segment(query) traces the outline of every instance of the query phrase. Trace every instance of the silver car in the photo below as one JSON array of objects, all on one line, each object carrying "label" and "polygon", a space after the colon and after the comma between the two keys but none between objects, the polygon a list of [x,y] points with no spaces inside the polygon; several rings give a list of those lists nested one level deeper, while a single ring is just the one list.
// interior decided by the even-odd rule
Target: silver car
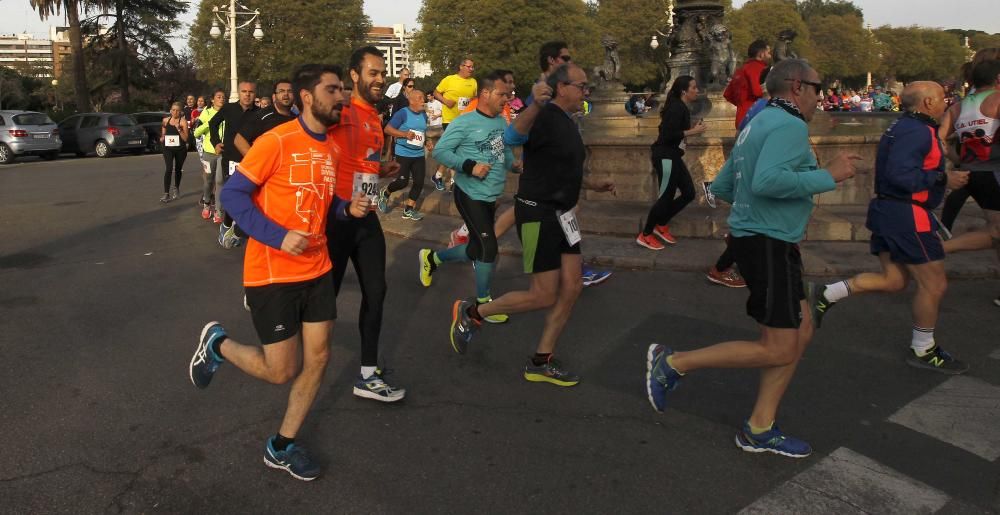
[{"label": "silver car", "polygon": [[28,111],[1,110],[0,115],[0,164],[12,163],[17,157],[27,155],[38,155],[48,160],[57,158],[63,144],[57,126],[46,114]]},{"label": "silver car", "polygon": [[130,115],[117,113],[84,113],[72,115],[59,123],[59,132],[63,142],[62,152],[73,153],[81,157],[92,151],[99,157],[109,157],[115,152],[130,152],[136,154],[143,154],[147,141],[146,131]]}]

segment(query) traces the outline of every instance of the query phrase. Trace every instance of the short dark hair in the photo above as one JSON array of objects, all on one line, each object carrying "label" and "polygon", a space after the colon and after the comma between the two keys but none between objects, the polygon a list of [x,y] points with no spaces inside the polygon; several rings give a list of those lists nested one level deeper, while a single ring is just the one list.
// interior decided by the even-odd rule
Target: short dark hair
[{"label": "short dark hair", "polygon": [[349,69],[355,71],[360,75],[362,74],[361,65],[364,59],[365,55],[372,55],[381,59],[385,59],[384,52],[373,46],[365,46],[355,50],[350,56],[349,65]]},{"label": "short dark hair", "polygon": [[568,45],[563,41],[549,41],[542,45],[539,50],[539,63],[541,71],[545,72],[549,69],[548,58],[552,58],[554,59],[559,58],[560,50],[564,48],[568,48]]},{"label": "short dark hair", "polygon": [[486,91],[490,91],[495,89],[495,83],[498,81],[503,82],[504,78],[503,70],[497,70],[492,71],[485,75],[480,77],[477,83],[479,95]]},{"label": "short dark hair", "polygon": [[226,91],[222,88],[217,88],[213,91],[212,95],[213,99],[215,95],[221,92],[225,97]]},{"label": "short dark hair", "polygon": [[561,83],[569,83],[570,81],[569,75],[570,63],[564,63],[555,67],[550,73],[546,79],[546,84],[551,88],[552,94],[552,98],[556,98],[558,90],[558,85]]},{"label": "short dark hair", "polygon": [[324,74],[331,73],[342,79],[343,75],[342,68],[338,65],[324,64],[307,64],[301,66],[294,71],[292,83],[295,97],[295,104],[301,111],[303,108],[303,102],[300,92],[303,90],[313,91],[321,79]]},{"label": "short dark hair", "polygon": [[502,77],[506,77],[506,75],[509,75],[514,76],[514,72],[511,70],[502,69],[498,69],[497,72],[501,74]]},{"label": "short dark hair", "polygon": [[973,67],[971,75],[973,87],[978,88],[988,87],[996,84],[998,75],[1000,75],[1000,59],[993,59],[989,60],[985,60],[977,64]]},{"label": "short dark hair", "polygon": [[[292,84],[292,80],[285,78],[280,78],[274,82],[273,89],[272,93],[276,94],[278,89],[278,85],[284,83]],[[339,79],[339,74],[338,77]]]},{"label": "short dark hair", "polygon": [[749,58],[754,58],[769,47],[769,43],[763,39],[757,39],[749,45],[747,54]]}]

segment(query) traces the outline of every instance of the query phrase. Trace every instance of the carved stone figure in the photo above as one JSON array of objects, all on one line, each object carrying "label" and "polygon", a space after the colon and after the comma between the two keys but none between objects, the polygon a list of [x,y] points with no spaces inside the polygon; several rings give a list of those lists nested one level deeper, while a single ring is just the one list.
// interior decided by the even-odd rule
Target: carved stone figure
[{"label": "carved stone figure", "polygon": [[797,59],[798,55],[791,49],[791,44],[797,36],[797,33],[792,29],[786,29],[778,33],[777,39],[778,40],[773,49],[773,64],[776,64],[782,60],[789,59]]},{"label": "carved stone figure", "polygon": [[716,24],[709,31],[710,40],[709,45],[709,53],[711,61],[709,82],[719,85],[725,85],[733,74],[736,67],[736,56],[731,43],[732,37],[727,27],[721,24]]},{"label": "carved stone figure", "polygon": [[594,75],[601,78],[603,82],[615,82],[620,80],[620,67],[621,69],[620,59],[617,48],[619,43],[609,35],[605,35],[602,39],[602,44],[605,51],[605,59],[603,65],[594,68]]}]

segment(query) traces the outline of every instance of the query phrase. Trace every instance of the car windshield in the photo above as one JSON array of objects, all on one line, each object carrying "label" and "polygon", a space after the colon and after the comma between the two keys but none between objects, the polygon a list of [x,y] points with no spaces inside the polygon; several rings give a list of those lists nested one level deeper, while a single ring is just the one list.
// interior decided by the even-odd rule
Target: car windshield
[{"label": "car windshield", "polygon": [[24,114],[19,114],[12,117],[14,124],[19,125],[52,125],[56,124],[45,114],[41,113],[22,113]]},{"label": "car windshield", "polygon": [[132,117],[128,115],[114,115],[109,118],[109,125],[116,126],[132,126],[137,124]]}]

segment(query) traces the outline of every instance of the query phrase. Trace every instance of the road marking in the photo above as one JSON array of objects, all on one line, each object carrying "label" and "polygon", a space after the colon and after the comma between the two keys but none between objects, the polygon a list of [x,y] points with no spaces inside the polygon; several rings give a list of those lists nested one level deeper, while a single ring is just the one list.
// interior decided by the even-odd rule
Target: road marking
[{"label": "road marking", "polygon": [[888,420],[953,445],[991,461],[1000,458],[1000,408],[1000,388],[979,379],[957,375],[920,397],[912,401],[891,416]]},{"label": "road marking", "polygon": [[861,513],[897,514],[932,513],[942,508],[950,500],[947,495],[849,449],[842,447],[741,510],[740,514],[836,514]]}]

